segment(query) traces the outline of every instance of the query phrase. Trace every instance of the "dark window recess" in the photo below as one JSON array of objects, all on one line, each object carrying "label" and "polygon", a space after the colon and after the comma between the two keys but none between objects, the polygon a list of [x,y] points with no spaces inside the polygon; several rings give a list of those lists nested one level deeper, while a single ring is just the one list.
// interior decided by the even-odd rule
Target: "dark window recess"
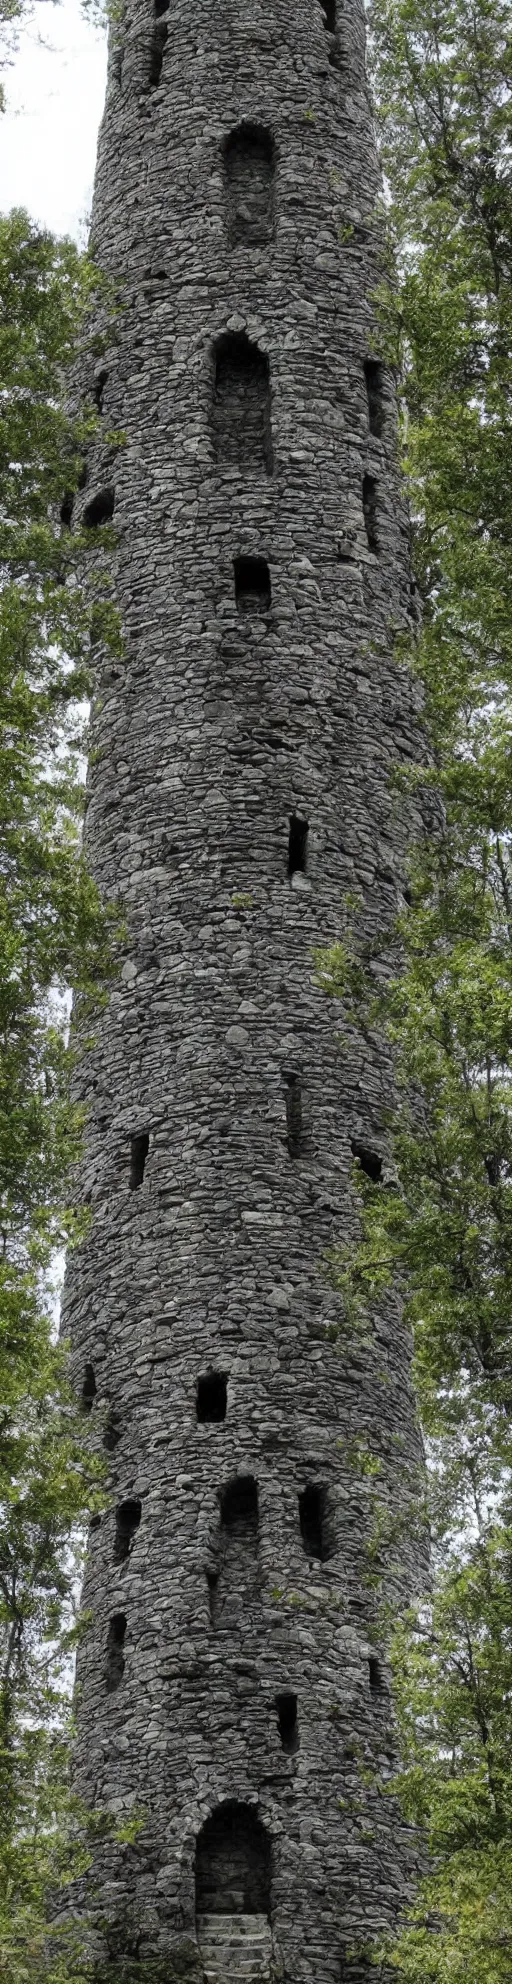
[{"label": "dark window recess", "polygon": [[378,438],[382,435],[384,416],[383,387],[383,366],[376,360],[367,360],[364,367],[368,404],[369,424],[370,432]]},{"label": "dark window recess", "polygon": [[165,20],[157,18],[154,25],[151,39],[149,65],[149,85],[152,89],[158,86],[161,79],[165,46],[168,38],[168,26]]},{"label": "dark window recess", "polygon": [[373,477],[365,475],[363,481],[363,511],[368,547],[374,553],[378,553],[377,518],[377,483]]},{"label": "dark window recess", "polygon": [[155,0],[154,9],[155,18],[159,19],[169,11],[170,0]]},{"label": "dark window recess", "polygon": [[290,878],[297,872],[306,873],[307,867],[307,844],[309,828],[309,823],[295,815],[290,816],[288,851],[288,874]]},{"label": "dark window recess", "polygon": [[325,1489],[309,1483],[299,1496],[299,1513],[301,1533],[304,1550],[308,1557],[323,1561],[328,1554],[325,1533]]},{"label": "dark window recess", "polygon": [[64,496],[60,508],[60,521],[64,528],[70,529],[72,524],[74,501],[74,493],[67,491]]},{"label": "dark window recess", "polygon": [[270,409],[270,377],[268,357],[243,334],[228,333],[221,338],[216,348],[212,417],[214,446],[218,461],[238,466],[245,473],[262,469],[271,475],[273,466]]},{"label": "dark window recess", "polygon": [[130,1137],[130,1162],[129,1185],[130,1190],[138,1189],[143,1183],[145,1167],[149,1149],[149,1131]]},{"label": "dark window recess", "polygon": [[217,1621],[218,1606],[219,1576],[218,1572],[208,1571],[206,1572],[208,1590],[210,1619],[213,1626]]},{"label": "dark window recess", "polygon": [[223,1491],[221,1501],[221,1519],[224,1526],[232,1529],[239,1528],[257,1530],[258,1522],[258,1495],[257,1484],[253,1476],[239,1476],[230,1481]]},{"label": "dark window recess", "polygon": [[380,1695],[385,1691],[385,1687],[380,1660],[375,1656],[369,1656],[369,1680],[371,1693]]},{"label": "dark window recess", "polygon": [[277,1695],[275,1704],[277,1712],[278,1725],[280,1737],[283,1749],[288,1753],[292,1753],[296,1751],[299,1745],[299,1738],[296,1695],[290,1691],[286,1691]]},{"label": "dark window recess", "polygon": [[123,1650],[127,1624],[126,1615],[117,1612],[112,1618],[109,1625],[107,1641],[107,1657],[106,1680],[107,1691],[114,1691],[121,1682],[125,1667],[125,1658]]},{"label": "dark window recess", "polygon": [[197,1387],[197,1396],[196,1400],[197,1418],[200,1423],[219,1423],[225,1420],[227,1404],[227,1380],[225,1374],[212,1371],[199,1377]]},{"label": "dark window recess", "polygon": [[234,560],[235,598],[239,611],[253,613],[262,613],[268,610],[271,604],[271,587],[269,567],[265,559],[253,557],[239,557]]},{"label": "dark window recess", "polygon": [[83,513],[83,523],[86,528],[94,528],[108,523],[113,518],[115,503],[115,492],[113,487],[109,486],[97,492],[86,506]]},{"label": "dark window recess", "polygon": [[107,1418],[103,1438],[103,1444],[107,1452],[113,1452],[117,1448],[122,1436],[122,1427],[118,1418],[112,1408],[110,1407]]},{"label": "dark window recess", "polygon": [[224,147],[229,234],[232,246],[241,241],[247,244],[268,243],[273,233],[274,144],[270,133],[258,125],[243,124],[230,135]]},{"label": "dark window recess", "polygon": [[271,1853],[269,1837],[252,1807],[231,1800],[218,1807],[206,1821],[197,1838],[195,1875],[196,1915],[269,1914],[271,1898]]},{"label": "dark window recess", "polygon": [[104,394],[106,385],[108,380],[108,372],[106,368],[102,368],[96,375],[94,383],[93,397],[96,408],[99,413],[103,413]]},{"label": "dark window recess", "polygon": [[141,1502],[139,1498],[128,1499],[119,1505],[116,1511],[116,1521],[113,1560],[116,1564],[123,1562],[129,1555],[135,1534],[140,1524],[141,1516]]},{"label": "dark window recess", "polygon": [[382,1158],[378,1153],[355,1138],[351,1143],[352,1154],[359,1163],[366,1176],[374,1183],[380,1182],[382,1171]]},{"label": "dark window recess", "polygon": [[324,18],[324,24],[327,32],[334,34],[336,31],[336,0],[321,0],[322,13]]},{"label": "dark window recess", "polygon": [[302,1094],[302,1083],[299,1073],[291,1072],[285,1076],[286,1084],[285,1098],[286,1114],[287,1140],[290,1156],[298,1157],[301,1152],[303,1137]]},{"label": "dark window recess", "polygon": [[85,1413],[89,1413],[92,1409],[97,1390],[94,1369],[92,1363],[86,1363],[84,1377],[81,1394],[81,1410]]}]

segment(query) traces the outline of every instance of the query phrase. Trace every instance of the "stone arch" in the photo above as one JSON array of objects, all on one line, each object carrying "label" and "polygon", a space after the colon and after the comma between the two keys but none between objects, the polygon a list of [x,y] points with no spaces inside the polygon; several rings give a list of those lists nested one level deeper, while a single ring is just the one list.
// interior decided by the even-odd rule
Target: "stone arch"
[{"label": "stone arch", "polygon": [[242,242],[255,245],[267,243],[272,237],[274,221],[274,193],[275,147],[272,135],[264,126],[244,121],[229,133],[223,147],[226,188],[228,234],[232,246]]},{"label": "stone arch", "polygon": [[271,1905],[271,1845],[269,1835],[252,1806],[231,1799],[217,1806],[201,1828],[196,1840],[195,1875],[196,1917],[215,1915],[257,1915],[269,1918]]},{"label": "stone arch", "polygon": [[218,461],[229,466],[235,466],[247,473],[264,470],[271,475],[273,466],[271,430],[270,375],[268,356],[244,333],[228,333],[218,338],[215,348],[212,419],[214,449]]}]

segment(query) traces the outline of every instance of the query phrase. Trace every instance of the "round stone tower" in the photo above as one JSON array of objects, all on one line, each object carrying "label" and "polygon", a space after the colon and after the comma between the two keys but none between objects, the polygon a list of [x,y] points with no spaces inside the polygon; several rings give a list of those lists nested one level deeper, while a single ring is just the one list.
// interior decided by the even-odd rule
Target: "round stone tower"
[{"label": "round stone tower", "polygon": [[394,634],[411,612],[406,525],[396,469],[393,381],[375,355],[372,327],[379,183],[365,73],[361,0],[166,0],[129,0],[113,36],[92,223],[95,252],[121,298],[113,342],[89,381],[102,422],[74,514],[94,531],[113,520],[115,591],[125,635],[122,659],[99,658],[87,820],[87,854],[105,895],[123,900],[127,931],[121,973],[82,1062],[81,1088],[88,1110],[85,1186],[93,1214],[89,1236],[69,1267],[64,1316],[83,1406],[109,1453],[112,1503],[91,1537],[83,1599],[92,1616],[79,1659],[77,1788],[97,1806],[134,1823],[132,1839],[103,1841],[84,1891],[100,1978],[335,1984],[369,1975],[363,1948],[392,1920],[410,1882],[414,1844],[381,1780],[393,1770],[393,1732],[380,1605],[407,1597],[421,1553],[406,1506],[418,1453],[407,1340],[392,1298],[363,1327],[345,1315],[329,1276],[329,1252],[358,1236],[354,1160],[384,1189],[390,1068],[378,1042],[347,1028],[319,982],[314,952],[341,937],[347,895],[356,900],[362,935],[382,931],[399,903],[406,821],[389,773],[418,749],[411,677],[393,656]]}]

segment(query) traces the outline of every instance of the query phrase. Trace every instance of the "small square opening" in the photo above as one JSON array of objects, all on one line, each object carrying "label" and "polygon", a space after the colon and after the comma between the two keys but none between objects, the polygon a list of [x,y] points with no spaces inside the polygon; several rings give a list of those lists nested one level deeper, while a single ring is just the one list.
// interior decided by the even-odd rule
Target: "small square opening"
[{"label": "small square opening", "polygon": [[226,1374],[212,1371],[198,1377],[196,1400],[197,1419],[199,1423],[220,1423],[225,1420],[227,1407],[227,1379]]},{"label": "small square opening", "polygon": [[235,600],[239,611],[250,613],[263,613],[269,610],[271,603],[271,584],[269,568],[266,560],[260,557],[241,557],[234,559]]}]

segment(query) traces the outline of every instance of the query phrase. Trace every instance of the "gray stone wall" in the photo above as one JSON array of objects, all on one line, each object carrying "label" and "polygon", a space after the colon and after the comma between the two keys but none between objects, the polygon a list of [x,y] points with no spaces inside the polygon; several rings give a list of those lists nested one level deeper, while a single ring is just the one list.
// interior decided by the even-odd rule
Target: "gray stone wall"
[{"label": "gray stone wall", "polygon": [[[90,372],[104,426],[75,509],[99,532],[114,503],[116,592],[126,637],[123,661],[99,660],[87,821],[87,851],[102,888],[124,901],[128,931],[121,974],[82,1063],[79,1088],[89,1107],[83,1185],[92,1206],[92,1231],[68,1270],[64,1324],[71,1337],[75,1378],[111,1466],[112,1506],[91,1535],[83,1601],[92,1614],[79,1661],[77,1787],[118,1816],[142,1815],[134,1843],[102,1845],[84,1891],[106,1976],[127,1956],[138,1974],[283,1977],[291,1984],[329,1984],[366,1975],[364,1960],[347,1954],[390,1921],[410,1882],[416,1846],[381,1784],[393,1770],[394,1738],[379,1603],[398,1604],[417,1578],[423,1548],[404,1510],[419,1452],[405,1331],[391,1297],[361,1336],[347,1325],[325,1267],[330,1248],[358,1235],[352,1149],[385,1157],[391,1072],[380,1047],[347,1029],[315,980],[314,950],[341,935],[346,893],[362,897],[361,929],[379,932],[400,900],[408,820],[389,773],[418,750],[412,680],[393,655],[394,634],[412,613],[405,514],[396,471],[393,381],[373,358],[371,293],[376,279],[378,173],[365,79],[363,8],[281,0],[172,0],[168,10],[132,0],[113,40],[93,218],[94,246],[123,298],[111,351]],[[375,1483],[357,1457],[365,1445],[381,1460],[377,1495],[385,1515],[381,1552],[375,1551]]]}]

